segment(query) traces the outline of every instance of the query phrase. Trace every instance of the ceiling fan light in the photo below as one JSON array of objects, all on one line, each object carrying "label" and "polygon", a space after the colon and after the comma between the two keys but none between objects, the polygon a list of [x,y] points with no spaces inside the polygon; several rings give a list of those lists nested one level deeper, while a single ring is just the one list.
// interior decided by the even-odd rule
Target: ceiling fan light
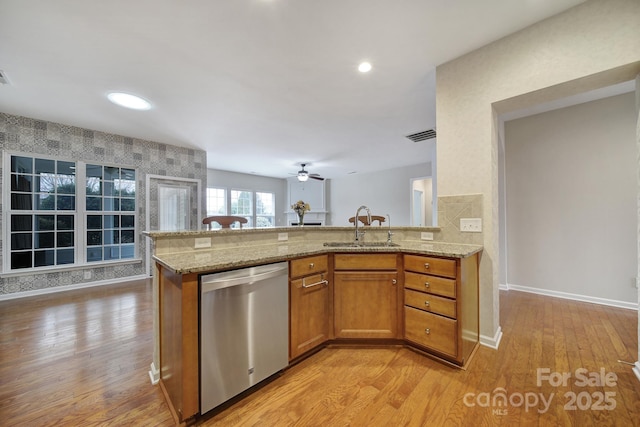
[{"label": "ceiling fan light", "polygon": [[307,172],[299,172],[297,176],[298,181],[303,182],[307,181],[309,177]]}]

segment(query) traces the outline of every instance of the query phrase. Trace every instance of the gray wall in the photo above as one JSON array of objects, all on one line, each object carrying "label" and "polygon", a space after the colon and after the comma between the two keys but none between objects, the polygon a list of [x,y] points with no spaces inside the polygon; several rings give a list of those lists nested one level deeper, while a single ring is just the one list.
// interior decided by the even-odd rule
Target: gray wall
[{"label": "gray wall", "polygon": [[[0,150],[6,150],[37,155],[49,156],[64,159],[70,159],[137,168],[137,232],[146,230],[145,216],[146,196],[145,179],[147,174],[162,175],[202,180],[202,189],[206,181],[206,152],[116,135],[45,121],[0,113]],[[52,272],[16,274],[0,277],[0,295],[20,292],[39,291],[63,286],[80,285],[93,282],[112,281],[122,278],[147,274],[143,262],[139,262],[94,266],[90,265]],[[146,242],[138,232],[138,256],[145,260]],[[85,274],[90,275],[91,279],[85,279]],[[2,163],[0,163],[0,177],[2,172]],[[2,261],[0,251],[0,266]]]},{"label": "gray wall", "polygon": [[507,280],[509,286],[520,286],[545,293],[563,292],[588,297],[634,303],[638,300],[635,285],[637,266],[636,208],[638,164],[636,158],[635,134],[636,118],[634,93],[621,95],[511,121],[505,123],[507,238]]},{"label": "gray wall", "polygon": [[364,205],[370,208],[372,214],[381,215],[391,214],[391,226],[410,225],[410,218],[411,214],[410,207],[412,191],[411,186],[411,178],[432,176],[431,163],[423,163],[406,167],[390,169],[372,173],[350,175],[343,177],[331,179],[327,192],[329,219],[329,224],[336,226],[347,226],[352,225],[347,221],[350,217],[354,216],[358,207]]}]

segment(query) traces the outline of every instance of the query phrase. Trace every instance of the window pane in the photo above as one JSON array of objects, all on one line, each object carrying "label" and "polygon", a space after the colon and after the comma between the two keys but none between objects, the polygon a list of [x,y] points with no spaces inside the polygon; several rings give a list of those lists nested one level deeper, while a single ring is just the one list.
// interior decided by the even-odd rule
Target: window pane
[{"label": "window pane", "polygon": [[75,175],[76,167],[75,162],[58,161],[57,164],[58,167],[57,172],[60,175]]},{"label": "window pane", "polygon": [[104,179],[112,181],[116,179],[120,178],[120,173],[119,168],[113,167],[109,167],[105,166],[104,169]]},{"label": "window pane", "polygon": [[55,226],[54,215],[36,215],[36,220],[35,222],[36,226],[36,230],[42,231],[49,230],[54,230]]},{"label": "window pane", "polygon": [[89,195],[102,195],[102,181],[100,178],[92,177],[88,177],[86,180],[86,194]]},{"label": "window pane", "polygon": [[56,188],[56,180],[54,174],[41,174],[36,176],[35,177],[35,191],[40,192],[50,193],[54,193]]},{"label": "window pane", "polygon": [[105,181],[103,185],[104,185],[103,189],[105,197],[106,196],[111,196],[118,195],[116,192],[115,187],[113,182],[111,182]]},{"label": "window pane", "polygon": [[124,198],[122,199],[121,200],[121,210],[130,212],[135,210],[135,200],[133,199]]},{"label": "window pane", "polygon": [[104,249],[104,260],[110,260],[119,259],[120,257],[120,247],[118,246],[106,246]]},{"label": "window pane", "polygon": [[134,216],[132,215],[122,215],[121,220],[121,227],[124,228],[133,228],[135,223],[134,220]]},{"label": "window pane", "polygon": [[94,248],[88,248],[87,251],[87,261],[91,262],[100,261],[102,260],[102,247],[98,247]]},{"label": "window pane", "polygon": [[36,210],[55,210],[55,195],[49,194],[43,193],[45,194],[37,194],[34,196],[36,205]]},{"label": "window pane", "polygon": [[56,170],[55,169],[55,160],[41,159],[35,158],[35,173],[38,174],[46,173],[49,174],[55,174]]},{"label": "window pane", "polygon": [[22,175],[12,174],[11,177],[11,191],[32,192],[32,183],[33,177],[30,175]]},{"label": "window pane", "polygon": [[104,238],[104,244],[115,244],[119,243],[119,233],[118,231],[110,230],[106,230],[103,232]]},{"label": "window pane", "polygon": [[119,216],[117,215],[105,215],[104,218],[104,223],[105,221],[104,228],[106,229],[115,228],[119,228]]},{"label": "window pane", "polygon": [[11,255],[11,269],[15,269],[30,268],[32,267],[32,252],[13,252]]},{"label": "window pane", "polygon": [[70,264],[74,263],[74,259],[75,253],[74,249],[60,249],[62,250],[57,250],[57,264],[59,265],[66,264]]},{"label": "window pane", "polygon": [[102,216],[100,215],[88,215],[87,218],[87,228],[90,229],[101,229],[102,227]]},{"label": "window pane", "polygon": [[32,210],[32,194],[19,194],[11,193],[11,210]]},{"label": "window pane", "polygon": [[27,157],[11,156],[11,172],[28,173],[33,173],[33,160],[31,157]]},{"label": "window pane", "polygon": [[135,254],[135,246],[133,245],[123,245],[121,248],[121,258],[125,259],[126,258],[133,258]]},{"label": "window pane", "polygon": [[75,176],[71,175],[58,175],[57,180],[57,185],[56,189],[57,193],[62,194],[75,194],[76,189],[75,182]]},{"label": "window pane", "polygon": [[34,241],[35,241],[35,249],[48,248],[54,248],[54,234],[56,233],[50,232],[44,233],[36,233]]},{"label": "window pane", "polygon": [[89,177],[102,178],[102,166],[100,165],[93,165],[89,164],[87,165],[86,166],[86,175],[89,179]]},{"label": "window pane", "polygon": [[92,246],[98,245],[102,245],[102,231],[88,231],[87,234],[87,245]]},{"label": "window pane", "polygon": [[11,231],[32,231],[32,215],[11,215]]},{"label": "window pane", "polygon": [[72,232],[60,232],[58,233],[57,234],[57,247],[73,247],[74,245],[74,233]]},{"label": "window pane", "polygon": [[35,251],[34,256],[35,260],[34,261],[35,267],[38,267],[55,265],[55,254],[54,250],[48,250],[44,251]]},{"label": "window pane", "polygon": [[102,198],[96,197],[86,197],[86,209],[89,211],[98,211],[102,210]]},{"label": "window pane", "polygon": [[266,193],[256,192],[256,215],[275,215],[275,206],[274,208],[275,195],[272,193]]},{"label": "window pane", "polygon": [[134,234],[133,230],[125,230],[121,231],[121,243],[134,243]]},{"label": "window pane", "polygon": [[71,215],[58,215],[57,218],[57,229],[60,230],[73,230],[74,228],[74,217]]},{"label": "window pane", "polygon": [[16,233],[11,235],[11,250],[17,250],[32,249],[32,233]]},{"label": "window pane", "polygon": [[57,209],[60,210],[75,210],[75,196],[57,196]]}]

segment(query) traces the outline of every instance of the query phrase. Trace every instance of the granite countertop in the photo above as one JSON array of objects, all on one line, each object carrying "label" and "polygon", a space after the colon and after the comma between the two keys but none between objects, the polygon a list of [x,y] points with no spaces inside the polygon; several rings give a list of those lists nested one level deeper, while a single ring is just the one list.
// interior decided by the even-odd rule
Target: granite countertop
[{"label": "granite countertop", "polygon": [[325,247],[322,242],[306,241],[308,242],[287,242],[257,245],[245,245],[230,247],[204,249],[185,252],[168,253],[160,255],[154,255],[153,259],[178,274],[203,273],[219,271],[283,261],[299,257],[328,253],[368,253],[395,252],[463,258],[470,256],[481,251],[483,247],[479,245],[433,242],[413,241],[399,242],[399,246],[389,247]]}]

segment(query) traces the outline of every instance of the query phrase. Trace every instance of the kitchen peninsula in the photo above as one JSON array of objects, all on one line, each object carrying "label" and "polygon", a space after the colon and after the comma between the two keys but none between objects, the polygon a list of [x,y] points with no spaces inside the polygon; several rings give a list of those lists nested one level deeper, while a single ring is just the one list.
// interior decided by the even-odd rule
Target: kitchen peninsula
[{"label": "kitchen peninsula", "polygon": [[289,364],[295,363],[325,346],[346,344],[405,345],[452,366],[464,367],[479,342],[478,291],[478,267],[482,246],[421,240],[423,231],[438,234],[438,228],[393,227],[393,245],[387,245],[388,229],[384,227],[367,227],[365,246],[353,246],[354,227],[288,227],[283,228],[173,232],[144,232],[153,241],[155,266],[154,285],[157,295],[157,349],[160,365],[160,384],[176,421],[181,423],[193,421],[200,413],[200,288],[202,278],[208,274],[284,262],[288,263],[288,301],[283,302],[288,309],[289,335]]}]

